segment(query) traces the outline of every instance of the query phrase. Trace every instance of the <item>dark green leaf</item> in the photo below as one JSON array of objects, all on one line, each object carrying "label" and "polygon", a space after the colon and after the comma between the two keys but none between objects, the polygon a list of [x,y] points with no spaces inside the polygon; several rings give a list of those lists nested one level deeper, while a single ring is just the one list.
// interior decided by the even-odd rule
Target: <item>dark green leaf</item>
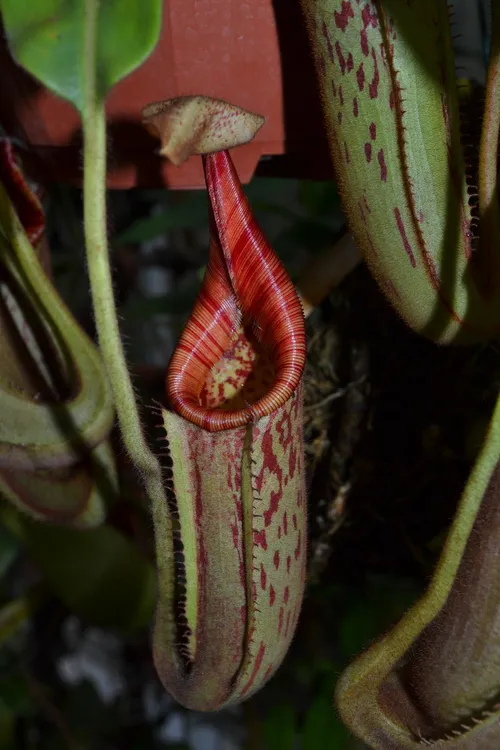
[{"label": "dark green leaf", "polygon": [[[18,62],[50,89],[60,96],[72,102],[80,112],[83,107],[84,30],[85,11],[89,0],[0,0],[0,7],[11,52]],[[98,92],[103,98],[111,87],[140,65],[155,47],[160,33],[162,4],[161,0],[107,0],[98,4],[98,32],[96,65]]]},{"label": "dark green leaf", "polygon": [[147,626],[153,614],[156,590],[155,573],[152,565],[144,559],[134,544],[112,527],[106,526],[86,531],[37,524],[24,517],[21,520],[23,536],[28,552],[42,570],[49,585],[60,599],[74,612],[93,624],[129,630]]}]

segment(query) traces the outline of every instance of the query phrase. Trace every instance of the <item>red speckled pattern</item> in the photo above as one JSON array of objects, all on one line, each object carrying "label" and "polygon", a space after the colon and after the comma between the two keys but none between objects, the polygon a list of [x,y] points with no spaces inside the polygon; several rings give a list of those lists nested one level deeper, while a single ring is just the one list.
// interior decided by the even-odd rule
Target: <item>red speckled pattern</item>
[{"label": "red speckled pattern", "polygon": [[[175,653],[179,646],[168,626],[155,634],[155,663],[166,689],[182,704],[195,710],[214,710],[247,698],[259,689],[272,676],[283,660],[295,631],[301,607],[305,578],[307,520],[302,427],[302,387],[300,383],[294,394],[272,414],[261,418],[251,425],[218,432],[210,432],[171,412],[164,411],[164,422],[173,462],[172,486],[179,509],[178,524],[186,555],[185,564],[187,587],[196,585],[196,604],[192,616],[184,609],[190,633],[183,651],[193,665],[188,677]],[[195,529],[195,543],[190,557],[185,539]],[[165,623],[174,621],[173,611],[163,610],[160,618]],[[174,597],[162,605],[173,608]]]},{"label": "red speckled pattern", "polygon": [[230,410],[243,409],[249,404],[253,403],[263,396],[272,388],[275,378],[275,371],[271,357],[264,351],[258,352],[251,342],[251,332],[248,337],[242,328],[231,346],[223,355],[209,373],[200,394],[200,402],[208,409],[219,409]]},{"label": "red speckled pattern", "polygon": [[246,663],[240,673],[231,702],[248,697],[257,690],[271,677],[282,662],[294,633],[301,607],[305,578],[307,521],[302,428],[302,386],[291,399],[270,416],[260,419],[252,429],[252,488],[254,495],[253,511],[252,590],[248,652]]}]

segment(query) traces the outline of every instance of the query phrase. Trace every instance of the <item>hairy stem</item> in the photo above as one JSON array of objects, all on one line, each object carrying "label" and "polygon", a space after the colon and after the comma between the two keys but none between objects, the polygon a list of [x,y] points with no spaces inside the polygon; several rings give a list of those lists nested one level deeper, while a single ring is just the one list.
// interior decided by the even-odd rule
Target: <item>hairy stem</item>
[{"label": "hairy stem", "polygon": [[143,479],[148,498],[152,501],[156,527],[159,533],[166,531],[169,519],[161,509],[166,507],[161,466],[147,444],[143,431],[121,340],[115,306],[110,268],[107,238],[106,205],[106,125],[104,99],[98,89],[95,49],[96,45],[98,0],[87,0],[84,54],[84,102],[83,123],[84,145],[84,226],[87,257],[93,304],[100,347],[114,397],[120,427],[126,450]]}]

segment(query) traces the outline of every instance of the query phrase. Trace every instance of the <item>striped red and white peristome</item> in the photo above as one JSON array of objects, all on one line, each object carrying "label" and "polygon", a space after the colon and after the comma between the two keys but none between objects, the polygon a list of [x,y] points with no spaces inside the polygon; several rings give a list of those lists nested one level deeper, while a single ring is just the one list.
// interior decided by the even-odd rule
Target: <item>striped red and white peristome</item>
[{"label": "striped red and white peristome", "polygon": [[182,550],[180,566],[163,559],[164,585],[160,590],[154,639],[155,664],[166,689],[184,705],[197,710],[214,710],[249,697],[273,675],[286,653],[297,623],[304,589],[306,541],[306,515],[302,423],[302,377],[306,348],[303,312],[291,280],[256,223],[227,151],[205,156],[205,171],[210,200],[211,243],[206,275],[192,313],[171,360],[167,380],[168,409],[163,414],[171,466],[166,472],[176,550]]},{"label": "striped red and white peristome", "polygon": [[[305,361],[305,337],[302,308],[291,280],[254,219],[228,152],[224,151],[204,157],[205,175],[211,203],[211,243],[208,267],[203,285],[190,318],[170,363],[167,381],[168,400],[173,409],[189,420],[210,431],[216,431],[244,425],[275,410],[289,398],[298,384]],[[246,380],[246,368],[253,369],[253,355],[247,345],[245,354],[239,354],[245,361],[243,372],[233,366],[236,337],[235,332],[243,326],[250,327],[260,353],[266,360],[266,368],[258,368],[259,383],[253,378],[241,389],[240,379]],[[215,387],[209,375],[213,367],[221,367],[223,358],[230,361],[230,370],[222,383],[220,375],[217,384],[220,393],[209,393]],[[238,406],[224,407],[224,403],[230,400],[239,394]]]}]

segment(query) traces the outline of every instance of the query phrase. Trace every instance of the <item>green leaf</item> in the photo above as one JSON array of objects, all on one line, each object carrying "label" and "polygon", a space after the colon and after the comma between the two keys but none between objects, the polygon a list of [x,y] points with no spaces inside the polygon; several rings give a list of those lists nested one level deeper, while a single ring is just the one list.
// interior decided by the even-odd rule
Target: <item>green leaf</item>
[{"label": "green leaf", "polygon": [[131,630],[147,626],[152,618],[156,593],[155,568],[141,555],[134,543],[110,526],[84,531],[37,524],[24,517],[19,519],[23,537],[28,553],[40,567],[49,585],[58,597],[73,611],[87,621],[99,626]]},{"label": "green leaf", "polygon": [[[90,0],[0,0],[0,6],[10,50],[17,61],[52,91],[73,103],[81,113],[83,106],[84,28],[85,13]],[[96,65],[98,94],[103,98],[110,88],[140,65],[155,48],[160,32],[162,4],[161,0],[107,0],[98,4]]]}]

